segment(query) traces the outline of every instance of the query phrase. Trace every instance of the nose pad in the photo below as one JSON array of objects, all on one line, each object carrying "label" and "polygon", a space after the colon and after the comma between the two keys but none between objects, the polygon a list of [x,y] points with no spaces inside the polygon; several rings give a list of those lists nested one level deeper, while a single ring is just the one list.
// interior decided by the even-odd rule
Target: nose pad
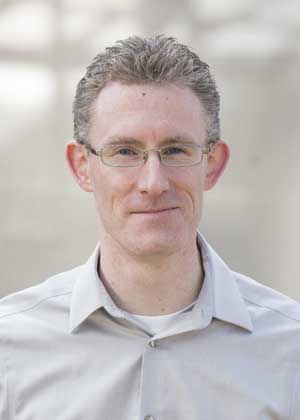
[{"label": "nose pad", "polygon": [[143,152],[143,164],[145,164],[147,162],[148,158],[148,153],[147,152]]}]

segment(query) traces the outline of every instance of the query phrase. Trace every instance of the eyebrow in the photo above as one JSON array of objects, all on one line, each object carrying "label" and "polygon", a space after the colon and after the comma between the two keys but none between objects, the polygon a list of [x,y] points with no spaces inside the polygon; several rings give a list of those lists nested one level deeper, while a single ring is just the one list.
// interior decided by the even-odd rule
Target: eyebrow
[{"label": "eyebrow", "polygon": [[[137,147],[144,147],[144,143],[140,140],[127,136],[113,136],[108,138],[104,145],[104,146],[111,145],[129,145],[127,144],[133,145]],[[165,145],[181,143],[192,144],[198,144],[190,137],[188,137],[184,135],[175,135],[177,136],[172,136],[164,138],[159,144],[159,146],[163,146]]]}]

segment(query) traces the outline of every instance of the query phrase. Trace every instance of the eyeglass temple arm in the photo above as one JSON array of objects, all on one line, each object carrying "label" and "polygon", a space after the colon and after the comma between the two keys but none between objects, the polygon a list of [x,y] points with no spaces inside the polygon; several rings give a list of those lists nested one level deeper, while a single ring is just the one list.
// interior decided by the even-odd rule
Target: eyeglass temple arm
[{"label": "eyeglass temple arm", "polygon": [[204,147],[204,152],[205,154],[209,154],[211,151],[212,147],[214,143],[215,142],[211,141]]},{"label": "eyeglass temple arm", "polygon": [[78,143],[82,145],[89,151],[95,155],[97,155],[97,157],[100,153],[101,152],[97,152],[90,144],[83,141],[78,141]]}]

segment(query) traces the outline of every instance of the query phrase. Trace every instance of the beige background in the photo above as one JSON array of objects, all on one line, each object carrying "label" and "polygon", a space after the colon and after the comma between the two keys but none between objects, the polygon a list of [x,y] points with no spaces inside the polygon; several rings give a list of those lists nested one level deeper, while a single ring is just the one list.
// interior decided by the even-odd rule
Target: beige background
[{"label": "beige background", "polygon": [[98,240],[93,198],[80,191],[69,174],[64,159],[64,144],[72,135],[71,105],[76,85],[86,66],[97,52],[117,39],[133,34],[147,35],[161,33],[172,35],[192,46],[214,71],[222,97],[223,138],[230,143],[232,150],[231,162],[220,184],[207,195],[205,214],[201,229],[212,244],[233,269],[240,271],[295,298],[300,299],[300,282],[298,264],[300,253],[300,140],[300,107],[300,0],[193,0],[187,1],[105,0],[17,1],[1,0],[0,5],[0,155],[0,212],[1,234],[0,296],[42,281],[50,275],[84,262]]}]

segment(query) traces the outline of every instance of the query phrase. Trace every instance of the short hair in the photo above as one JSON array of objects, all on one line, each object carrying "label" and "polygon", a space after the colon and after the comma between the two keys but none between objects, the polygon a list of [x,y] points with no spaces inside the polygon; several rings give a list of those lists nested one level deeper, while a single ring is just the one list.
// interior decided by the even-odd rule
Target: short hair
[{"label": "short hair", "polygon": [[203,105],[206,112],[207,124],[207,139],[209,143],[218,141],[220,137],[220,123],[219,119],[220,99],[216,84],[207,64],[200,60],[199,56],[188,47],[178,42],[175,38],[161,35],[145,38],[134,36],[118,41],[112,46],[99,53],[87,68],[84,76],[78,83],[73,104],[74,130],[74,138],[81,143],[87,143],[89,129],[92,117],[92,106],[102,88],[110,81],[119,81],[126,84],[179,84],[190,88],[198,97]]}]

